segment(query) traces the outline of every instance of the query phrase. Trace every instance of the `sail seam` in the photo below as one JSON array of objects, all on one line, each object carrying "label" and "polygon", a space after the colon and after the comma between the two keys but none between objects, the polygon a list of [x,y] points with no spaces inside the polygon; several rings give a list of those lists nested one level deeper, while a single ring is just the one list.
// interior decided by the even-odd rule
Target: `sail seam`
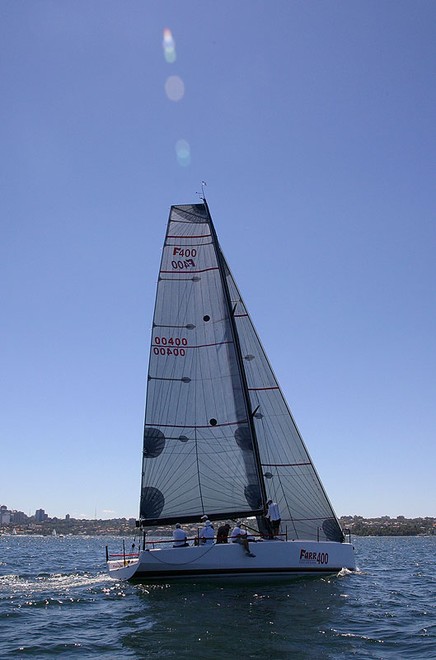
[{"label": "sail seam", "polygon": [[211,234],[210,233],[206,235],[193,235],[195,236],[187,235],[169,235],[168,234],[167,239],[197,239],[210,238]]},{"label": "sail seam", "polygon": [[[191,270],[190,269],[189,274],[203,273],[204,272],[219,270],[217,267],[213,267],[204,269],[196,270]],[[174,271],[172,270],[161,270],[160,273],[167,274],[174,274]]]},{"label": "sail seam", "polygon": [[[183,245],[183,248],[188,248],[193,247],[195,248],[200,247],[204,247],[209,245],[213,245],[213,241],[212,240],[208,242],[198,243],[198,242],[186,244]],[[169,236],[168,239],[181,239],[185,240],[192,237],[188,236],[179,237],[177,236]],[[176,247],[178,246],[173,244],[168,243],[164,243],[164,247]],[[191,238],[201,239],[206,238],[209,236],[199,236],[195,237],[195,236]]]}]

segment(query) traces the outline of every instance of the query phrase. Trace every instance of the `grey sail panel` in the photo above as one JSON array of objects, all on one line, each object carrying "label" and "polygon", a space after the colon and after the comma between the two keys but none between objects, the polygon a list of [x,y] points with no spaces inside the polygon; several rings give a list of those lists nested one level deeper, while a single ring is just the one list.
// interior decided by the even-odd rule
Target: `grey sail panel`
[{"label": "grey sail panel", "polygon": [[171,207],[161,262],[153,323],[147,390],[140,514],[143,524],[178,520],[194,520],[205,512],[212,517],[251,514],[262,507],[258,471],[253,456],[253,441],[249,427],[246,397],[239,368],[228,304],[216,246],[207,210],[203,204]]},{"label": "grey sail panel", "polygon": [[343,535],[336,517],[276,379],[231,273],[227,266],[226,273],[245,370],[246,378],[254,419],[255,430],[267,495],[279,504],[283,524],[287,527],[289,538],[312,539],[343,540]]}]

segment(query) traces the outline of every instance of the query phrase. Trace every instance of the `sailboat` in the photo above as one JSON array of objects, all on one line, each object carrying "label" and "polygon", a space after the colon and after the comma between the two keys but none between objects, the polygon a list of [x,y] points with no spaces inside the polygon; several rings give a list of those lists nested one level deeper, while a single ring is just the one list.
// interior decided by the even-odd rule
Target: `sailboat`
[{"label": "sailboat", "polygon": [[[109,574],[116,579],[157,580],[215,577],[263,577],[334,573],[344,569],[355,570],[354,552],[350,539],[346,539],[283,395],[220,246],[206,199],[202,197],[200,203],[171,206],[158,279],[150,350],[144,432],[140,513],[137,525],[143,532],[142,544],[135,553],[106,556]],[[202,543],[197,540],[182,548],[159,542],[159,531],[175,524],[186,525],[198,524],[204,515],[212,522],[246,520],[256,532],[251,538],[248,557],[239,543]],[[278,505],[281,521],[277,535],[271,535],[264,517],[269,500]],[[150,541],[151,531],[157,536]]]}]

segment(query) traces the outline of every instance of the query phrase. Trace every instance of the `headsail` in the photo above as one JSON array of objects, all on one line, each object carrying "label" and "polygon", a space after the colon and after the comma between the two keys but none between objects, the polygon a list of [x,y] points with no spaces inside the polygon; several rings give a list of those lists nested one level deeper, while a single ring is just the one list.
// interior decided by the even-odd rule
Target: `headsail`
[{"label": "headsail", "polygon": [[140,516],[142,524],[197,520],[205,511],[211,518],[252,515],[262,510],[262,484],[253,446],[247,394],[240,368],[234,330],[219,249],[206,204],[172,206],[170,213],[160,269],[153,325],[147,392]]},{"label": "headsail", "polygon": [[245,369],[246,377],[254,420],[255,430],[267,495],[279,504],[283,524],[288,528],[288,538],[343,541],[344,537],[338,521],[288,407],[228,266],[226,267],[227,278]]}]

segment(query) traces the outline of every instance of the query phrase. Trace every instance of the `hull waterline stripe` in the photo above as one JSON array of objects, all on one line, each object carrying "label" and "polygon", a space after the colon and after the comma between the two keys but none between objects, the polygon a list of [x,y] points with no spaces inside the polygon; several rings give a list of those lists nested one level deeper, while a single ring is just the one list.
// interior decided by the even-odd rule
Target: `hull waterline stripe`
[{"label": "hull waterline stripe", "polygon": [[224,576],[247,575],[266,575],[313,574],[326,574],[337,573],[341,571],[343,567],[293,567],[271,568],[263,568],[207,569],[186,569],[170,571],[138,571],[128,579],[133,580],[147,578],[164,579],[168,578],[181,577]]}]

